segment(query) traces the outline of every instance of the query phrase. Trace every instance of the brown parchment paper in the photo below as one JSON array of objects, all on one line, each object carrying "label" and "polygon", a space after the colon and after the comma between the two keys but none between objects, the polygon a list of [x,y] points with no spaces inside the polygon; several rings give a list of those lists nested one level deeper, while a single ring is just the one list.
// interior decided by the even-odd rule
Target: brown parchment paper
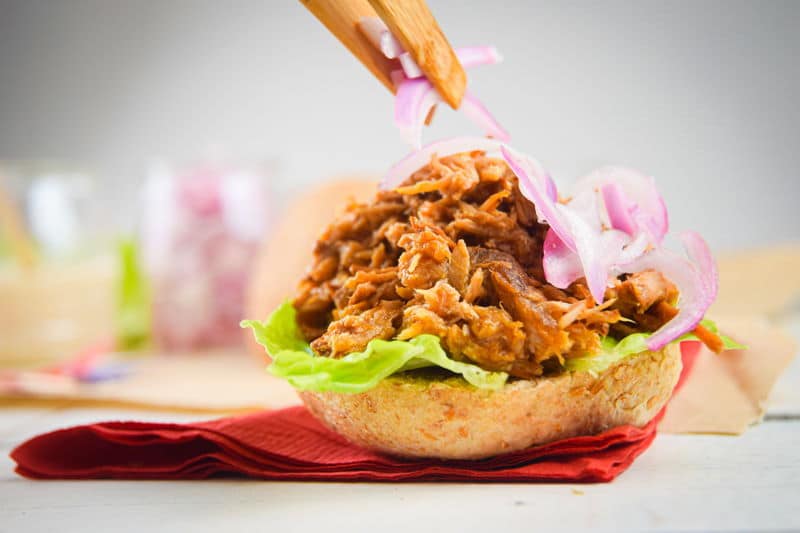
[{"label": "brown parchment paper", "polygon": [[229,413],[283,407],[300,403],[294,391],[285,381],[273,377],[266,372],[266,361],[255,359],[243,349],[237,351],[222,351],[186,354],[142,354],[130,362],[133,371],[125,379],[89,384],[81,384],[62,378],[31,373],[16,373],[14,388],[0,387],[0,406],[54,406],[58,407],[103,406],[142,408],[156,410],[219,413]]},{"label": "brown parchment paper", "polygon": [[[716,321],[722,331],[749,347],[744,351],[732,351],[716,355],[704,349],[700,354],[690,377],[672,399],[667,413],[660,426],[660,431],[675,433],[711,433],[740,434],[751,424],[760,421],[765,414],[773,387],[798,353],[797,336],[792,337],[779,326],[797,322],[800,317],[800,244],[785,243],[781,245],[717,254],[720,282],[719,296],[708,314]],[[800,403],[794,393],[800,385],[800,367],[795,360],[782,385],[792,395],[780,406],[785,414],[800,415]]]},{"label": "brown parchment paper", "polygon": [[716,255],[720,279],[720,290],[715,302],[709,311],[710,315],[735,315],[766,316],[775,321],[780,321],[793,314],[800,313],[800,242],[759,248],[720,253]]},{"label": "brown parchment paper", "polygon": [[676,392],[659,427],[660,431],[671,433],[711,433],[738,434],[744,432],[748,426],[760,420],[766,411],[768,398],[774,384],[795,356],[797,349],[795,341],[778,328],[769,324],[763,317],[752,316],[713,317],[722,331],[727,333],[739,342],[748,346],[748,350],[736,350],[715,354],[704,348],[700,352],[690,375],[682,388]]}]

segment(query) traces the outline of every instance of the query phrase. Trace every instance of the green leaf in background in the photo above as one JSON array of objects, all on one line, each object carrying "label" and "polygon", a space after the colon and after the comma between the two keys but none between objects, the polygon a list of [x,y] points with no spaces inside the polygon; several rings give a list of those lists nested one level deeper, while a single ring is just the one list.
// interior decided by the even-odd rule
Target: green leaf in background
[{"label": "green leaf in background", "polygon": [[[375,387],[380,381],[396,372],[434,366],[443,368],[463,377],[467,382],[481,389],[497,390],[503,386],[508,378],[507,373],[486,371],[476,365],[450,359],[442,348],[438,336],[422,335],[408,341],[375,339],[370,342],[365,350],[337,359],[315,355],[298,330],[295,308],[287,301],[272,313],[265,322],[249,320],[241,323],[242,327],[251,328],[258,343],[265,347],[273,360],[268,370],[274,375],[285,379],[298,390],[327,391],[342,393],[360,393]],[[619,341],[609,337],[602,339],[600,354],[566,360],[566,368],[570,371],[584,371],[597,374],[623,359],[647,350],[646,341],[650,334],[639,333],[630,335]],[[726,349],[740,349],[745,348],[727,337],[722,336]],[[717,326],[708,319],[701,323],[716,334]],[[673,342],[698,339],[692,334],[688,334]]]},{"label": "green leaf in background", "polygon": [[117,315],[116,320],[117,340],[120,350],[135,350],[146,346],[150,339],[151,321],[151,302],[149,284],[140,264],[137,244],[133,238],[127,238],[120,241],[118,245],[118,256],[120,271],[117,299]]},{"label": "green leaf in background", "polygon": [[329,391],[344,393],[357,393],[366,391],[374,387],[383,379],[399,371],[434,366],[441,367],[461,376],[468,382],[478,388],[494,390],[501,388],[507,380],[507,373],[486,371],[475,365],[456,361],[449,358],[441,347],[438,337],[431,335],[421,335],[409,341],[375,339],[370,342],[364,351],[350,354],[340,359],[318,356],[314,355],[308,344],[302,337],[296,324],[294,307],[286,301],[263,323],[251,320],[242,322],[242,326],[251,328],[254,332],[256,340],[267,349],[273,360],[268,370],[274,375],[285,379],[298,390]]}]

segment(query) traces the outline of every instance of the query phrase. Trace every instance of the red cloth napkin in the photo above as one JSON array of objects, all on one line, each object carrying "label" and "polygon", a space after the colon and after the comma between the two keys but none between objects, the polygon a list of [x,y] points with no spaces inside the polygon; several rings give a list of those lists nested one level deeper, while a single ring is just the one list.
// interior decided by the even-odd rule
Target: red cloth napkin
[{"label": "red cloth napkin", "polygon": [[[611,480],[628,468],[635,458],[647,449],[655,437],[657,423],[661,415],[644,427],[621,426],[597,435],[572,438],[481,461],[408,460],[385,456],[356,447],[325,428],[301,406],[187,425],[132,422],[106,422],[60,430],[35,437],[16,448],[11,454],[17,473],[30,478],[51,479],[203,479],[222,476],[242,476],[270,480],[393,481],[544,481],[603,482]],[[696,347],[685,346],[682,353],[687,369],[697,353]]]}]

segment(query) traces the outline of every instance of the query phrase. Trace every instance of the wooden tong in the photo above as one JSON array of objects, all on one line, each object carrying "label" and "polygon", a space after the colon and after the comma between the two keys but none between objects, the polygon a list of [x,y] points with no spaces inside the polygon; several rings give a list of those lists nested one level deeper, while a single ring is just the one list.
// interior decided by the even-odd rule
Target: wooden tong
[{"label": "wooden tong", "polygon": [[379,17],[414,60],[445,101],[455,109],[459,107],[466,88],[466,74],[456,55],[426,4],[424,0],[300,0],[356,57],[391,91],[396,91],[390,73],[400,68],[395,61],[384,57],[358,29],[359,22],[366,17]]}]

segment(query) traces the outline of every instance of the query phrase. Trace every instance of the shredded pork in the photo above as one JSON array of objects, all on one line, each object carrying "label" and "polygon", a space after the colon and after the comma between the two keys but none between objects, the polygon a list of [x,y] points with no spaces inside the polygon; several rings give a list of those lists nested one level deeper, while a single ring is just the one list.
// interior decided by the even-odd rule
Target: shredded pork
[{"label": "shredded pork", "polygon": [[316,353],[336,358],[365,348],[371,339],[409,339],[421,334],[437,335],[451,358],[470,361],[488,370],[505,371],[516,377],[527,378],[561,371],[565,359],[593,352],[604,335],[623,336],[636,331],[653,331],[674,316],[677,288],[660,273],[649,271],[622,277],[606,292],[606,303],[597,306],[582,279],[562,291],[545,282],[542,270],[542,245],[547,226],[538,222],[534,205],[520,194],[516,178],[503,161],[475,152],[433,159],[396,190],[379,192],[370,204],[351,203],[343,215],[331,224],[316,243],[313,262],[295,300],[300,327]]}]

